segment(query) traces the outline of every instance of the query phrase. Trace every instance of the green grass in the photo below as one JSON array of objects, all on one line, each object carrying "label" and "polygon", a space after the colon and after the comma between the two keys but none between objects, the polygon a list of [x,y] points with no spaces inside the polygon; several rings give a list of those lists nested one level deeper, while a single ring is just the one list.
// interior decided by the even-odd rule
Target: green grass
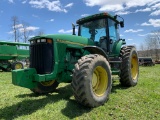
[{"label": "green grass", "polygon": [[[140,71],[139,80],[137,86],[129,88],[125,88],[120,85],[118,80],[114,80],[112,90],[109,101],[105,103],[105,105],[95,108],[87,108],[82,106],[76,102],[72,94],[72,90],[70,84],[60,84],[56,92],[48,95],[38,96],[35,95],[28,89],[12,85],[11,80],[11,72],[0,72],[0,119],[9,120],[13,119],[20,120],[65,120],[69,119],[82,120],[114,120],[112,119],[119,120],[156,120],[160,119],[160,64],[152,67],[140,67]],[[114,79],[118,79],[115,76]]]}]

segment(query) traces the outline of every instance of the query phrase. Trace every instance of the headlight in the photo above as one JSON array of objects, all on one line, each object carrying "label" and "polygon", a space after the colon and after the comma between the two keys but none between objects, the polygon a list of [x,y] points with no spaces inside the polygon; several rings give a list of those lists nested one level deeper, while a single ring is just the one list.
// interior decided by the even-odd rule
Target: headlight
[{"label": "headlight", "polygon": [[41,42],[46,42],[46,39],[41,39]]},{"label": "headlight", "polygon": [[37,43],[40,43],[40,39],[39,40],[38,38]]},{"label": "headlight", "polygon": [[39,39],[30,41],[31,44],[36,43],[47,43],[52,44],[52,39],[48,39],[42,38],[43,39]]}]

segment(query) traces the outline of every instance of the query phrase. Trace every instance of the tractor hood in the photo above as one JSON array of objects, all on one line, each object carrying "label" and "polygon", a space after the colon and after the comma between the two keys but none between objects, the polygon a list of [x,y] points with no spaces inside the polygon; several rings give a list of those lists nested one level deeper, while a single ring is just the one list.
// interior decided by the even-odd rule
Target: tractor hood
[{"label": "tractor hood", "polygon": [[67,44],[71,44],[83,46],[94,45],[94,41],[93,41],[90,39],[79,36],[73,35],[60,34],[56,34],[54,35],[48,35],[36,36],[30,39],[29,41],[34,40],[32,39],[46,38],[50,38],[57,42],[66,43]]}]

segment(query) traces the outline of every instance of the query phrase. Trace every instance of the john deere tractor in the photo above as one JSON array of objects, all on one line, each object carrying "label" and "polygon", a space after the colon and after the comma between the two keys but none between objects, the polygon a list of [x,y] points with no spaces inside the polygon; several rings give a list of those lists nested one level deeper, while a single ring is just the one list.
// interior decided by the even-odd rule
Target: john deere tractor
[{"label": "john deere tractor", "polygon": [[[137,84],[139,71],[138,58],[136,50],[134,46],[125,46],[126,43],[124,39],[120,39],[118,31],[119,27],[124,27],[124,22],[123,18],[117,15],[113,16],[107,13],[100,13],[89,16],[77,20],[76,25],[73,24],[73,35],[58,34],[52,35],[48,35],[36,36],[30,39],[30,68],[27,69],[15,70],[12,73],[12,83],[19,86],[23,87],[28,88],[35,93],[40,94],[44,94],[53,92],[55,90],[59,83],[70,83],[73,89],[73,93],[76,100],[80,103],[85,106],[92,107],[96,107],[104,104],[108,99],[111,91],[112,85],[112,75],[119,75],[120,81],[121,84],[126,87],[134,86]],[[75,31],[75,27],[78,27],[78,35],[76,35]],[[120,21],[117,19],[123,19]]]}]

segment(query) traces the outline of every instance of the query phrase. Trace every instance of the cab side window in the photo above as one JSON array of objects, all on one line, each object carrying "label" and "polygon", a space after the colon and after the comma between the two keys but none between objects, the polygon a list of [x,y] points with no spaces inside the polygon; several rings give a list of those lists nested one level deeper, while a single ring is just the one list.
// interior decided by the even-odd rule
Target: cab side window
[{"label": "cab side window", "polygon": [[114,45],[114,44],[118,39],[119,41],[119,35],[118,28],[118,24],[112,20],[110,19],[108,19],[109,35],[110,45],[110,49],[112,53],[112,49]]},{"label": "cab side window", "polygon": [[109,19],[108,19],[109,33],[109,38],[113,40],[114,41],[118,39],[117,26],[117,25],[113,20]]}]

